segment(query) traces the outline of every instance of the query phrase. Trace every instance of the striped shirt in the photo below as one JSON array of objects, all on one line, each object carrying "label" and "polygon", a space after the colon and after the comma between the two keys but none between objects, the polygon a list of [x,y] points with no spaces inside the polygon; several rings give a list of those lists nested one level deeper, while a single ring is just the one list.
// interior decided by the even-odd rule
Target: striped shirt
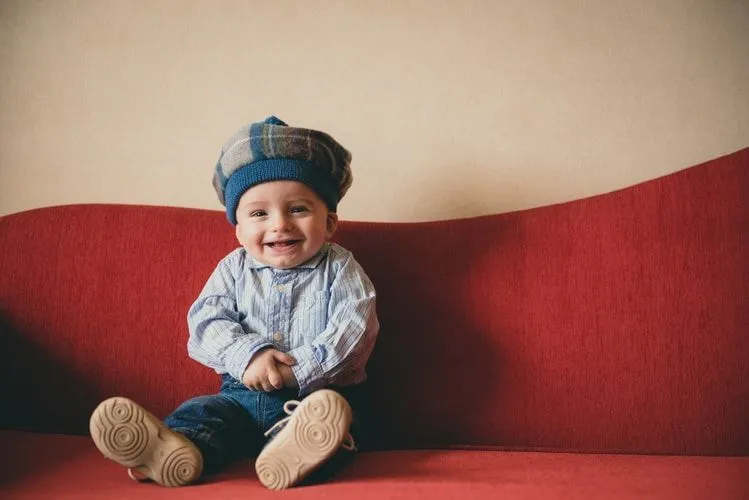
[{"label": "striped shirt", "polygon": [[218,265],[188,313],[189,338],[188,351],[190,357],[222,374],[226,372],[239,381],[253,355],[263,348],[270,347],[288,353],[297,361],[292,370],[298,382],[300,396],[330,385],[346,386],[363,382],[366,378],[365,366],[373,348],[379,329],[375,306],[375,291],[371,282],[350,252],[335,244],[325,244],[310,261],[291,269],[275,269],[254,259],[243,247],[228,254]]}]

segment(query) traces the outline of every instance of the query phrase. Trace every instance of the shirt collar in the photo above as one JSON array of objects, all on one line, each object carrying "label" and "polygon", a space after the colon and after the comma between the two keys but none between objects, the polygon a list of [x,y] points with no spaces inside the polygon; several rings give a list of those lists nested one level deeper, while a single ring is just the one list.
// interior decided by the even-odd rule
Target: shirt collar
[{"label": "shirt collar", "polygon": [[[321,261],[325,253],[327,252],[329,245],[328,243],[324,243],[319,251],[311,258],[307,261],[290,269],[314,269]],[[263,269],[267,268],[272,269],[276,269],[271,266],[256,259],[251,255],[249,255],[249,259],[247,264],[250,269]]]}]

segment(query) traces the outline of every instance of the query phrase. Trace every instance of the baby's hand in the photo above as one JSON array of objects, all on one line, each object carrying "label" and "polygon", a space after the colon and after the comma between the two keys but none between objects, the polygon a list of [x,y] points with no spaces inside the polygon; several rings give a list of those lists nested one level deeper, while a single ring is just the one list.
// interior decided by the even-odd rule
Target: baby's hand
[{"label": "baby's hand", "polygon": [[242,381],[244,385],[253,390],[269,392],[275,389],[280,389],[284,387],[284,379],[276,365],[279,364],[291,366],[295,364],[295,360],[287,354],[272,348],[268,348],[257,353],[253,356],[242,377]]},{"label": "baby's hand", "polygon": [[281,363],[277,363],[276,367],[280,374],[283,380],[283,386],[287,388],[298,388],[298,383],[291,367],[291,366]]}]

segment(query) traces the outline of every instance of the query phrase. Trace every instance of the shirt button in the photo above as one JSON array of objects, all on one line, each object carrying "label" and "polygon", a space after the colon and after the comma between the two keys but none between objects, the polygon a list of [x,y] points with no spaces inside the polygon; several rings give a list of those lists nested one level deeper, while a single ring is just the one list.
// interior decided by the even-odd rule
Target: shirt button
[{"label": "shirt button", "polygon": [[283,334],[280,332],[275,332],[273,336],[274,340],[279,341],[281,341],[283,338]]},{"label": "shirt button", "polygon": [[285,293],[287,290],[288,289],[287,286],[283,285],[278,285],[275,287],[277,291],[281,293]]}]

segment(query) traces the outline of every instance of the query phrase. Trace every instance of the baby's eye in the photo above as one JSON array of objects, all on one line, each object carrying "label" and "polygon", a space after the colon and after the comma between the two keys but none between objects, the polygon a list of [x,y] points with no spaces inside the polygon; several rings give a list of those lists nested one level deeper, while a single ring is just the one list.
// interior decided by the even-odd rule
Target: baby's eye
[{"label": "baby's eye", "polygon": [[250,217],[262,217],[267,215],[267,212],[263,210],[255,210],[250,213]]},{"label": "baby's eye", "polygon": [[308,211],[307,207],[303,206],[292,206],[290,210],[291,213],[301,213],[306,212]]}]

